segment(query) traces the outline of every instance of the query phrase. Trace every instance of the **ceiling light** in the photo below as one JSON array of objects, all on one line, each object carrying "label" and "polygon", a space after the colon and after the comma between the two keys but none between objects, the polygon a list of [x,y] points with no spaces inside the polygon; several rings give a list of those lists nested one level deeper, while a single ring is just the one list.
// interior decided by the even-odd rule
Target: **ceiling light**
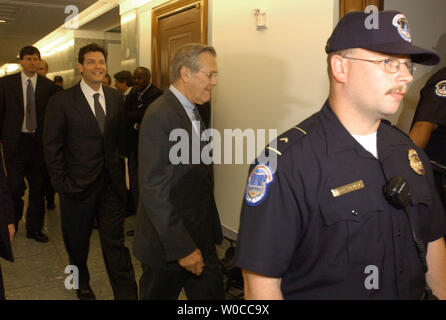
[{"label": "ceiling light", "polygon": [[0,19],[0,23],[5,23],[6,21],[7,20]]}]

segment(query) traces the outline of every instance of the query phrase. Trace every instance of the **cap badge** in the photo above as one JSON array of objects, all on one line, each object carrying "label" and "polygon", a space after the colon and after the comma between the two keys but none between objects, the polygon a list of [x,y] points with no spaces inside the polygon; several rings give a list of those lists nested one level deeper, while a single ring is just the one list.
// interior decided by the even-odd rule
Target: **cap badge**
[{"label": "cap badge", "polygon": [[252,206],[256,206],[260,204],[265,199],[268,192],[270,183],[274,180],[274,176],[271,170],[268,165],[264,164],[258,164],[251,172],[249,175],[246,188],[245,199],[247,205]]},{"label": "cap badge", "polygon": [[443,81],[438,82],[435,87],[435,94],[438,96],[443,98],[446,97],[446,80],[441,80]]},{"label": "cap badge", "polygon": [[410,42],[412,41],[411,37],[410,30],[407,19],[406,18],[403,14],[397,14],[393,19],[393,24],[397,29],[399,34],[405,41]]},{"label": "cap badge", "polygon": [[409,149],[408,154],[408,158],[410,162],[410,166],[417,174],[421,175],[425,175],[425,170],[423,165],[415,149]]}]

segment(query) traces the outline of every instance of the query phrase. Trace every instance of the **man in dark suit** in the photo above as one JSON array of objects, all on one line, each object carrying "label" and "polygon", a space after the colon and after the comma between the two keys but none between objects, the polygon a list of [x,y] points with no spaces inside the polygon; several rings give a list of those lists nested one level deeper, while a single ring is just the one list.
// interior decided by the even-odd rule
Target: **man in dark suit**
[{"label": "man in dark suit", "polygon": [[133,82],[133,77],[130,71],[124,70],[113,75],[115,81],[114,85],[118,91],[122,93],[124,100],[124,102],[132,90]]},{"label": "man in dark suit", "polygon": [[162,95],[162,91],[155,86],[150,82],[151,78],[150,70],[144,67],[139,67],[135,69],[133,76],[133,83],[134,85],[129,95],[125,101],[125,106],[128,123],[127,147],[129,162],[130,189],[135,210],[137,208],[138,195],[138,153],[139,129],[144,115],[150,104]]},{"label": "man in dark suit", "polygon": [[[8,188],[2,162],[2,156],[0,151],[0,218],[0,257],[13,262],[13,257],[11,247],[12,239],[14,235],[15,231],[14,222],[14,209],[11,196]],[[3,281],[1,270],[0,267],[0,300],[5,300]]]},{"label": "man in dark suit", "polygon": [[51,95],[60,89],[53,82],[37,74],[37,69],[39,65],[40,53],[38,49],[32,46],[26,46],[20,50],[20,63],[22,67],[22,72],[1,78],[0,83],[0,138],[3,142],[6,170],[8,174],[7,181],[12,194],[15,211],[15,227],[17,231],[19,221],[22,217],[23,206],[22,197],[25,189],[24,178],[26,177],[29,187],[29,202],[26,219],[27,237],[40,242],[47,242],[48,238],[42,231],[44,220],[44,184],[45,168],[42,147],[42,137],[44,116],[47,104]]},{"label": "man in dark suit", "polygon": [[98,229],[106,267],[115,298],[120,299],[137,299],[137,288],[129,251],[124,245],[123,225],[125,217],[123,206],[125,202],[125,186],[124,169],[120,160],[120,147],[121,137],[125,132],[123,101],[118,91],[100,84],[106,72],[106,50],[94,43],[79,49],[78,68],[82,75],[82,80],[72,88],[57,93],[49,102],[44,131],[44,148],[47,165],[53,186],[60,195],[62,233],[71,264],[79,268],[79,288],[76,293],[79,299],[96,299],[90,286],[87,265],[89,242],[94,220],[98,220]]},{"label": "man in dark suit", "polygon": [[211,47],[195,44],[180,48],[173,59],[170,72],[171,87],[150,106],[142,122],[139,149],[139,182],[140,194],[138,205],[134,246],[134,254],[142,262],[143,272],[140,281],[140,299],[176,299],[184,286],[188,299],[224,299],[221,268],[216,253],[215,244],[222,242],[222,231],[213,193],[213,176],[212,167],[201,162],[190,163],[196,156],[189,153],[189,163],[185,163],[173,164],[169,158],[169,151],[175,143],[168,138],[172,130],[178,129],[187,132],[189,140],[198,139],[204,127],[195,105],[209,101],[212,87],[216,85],[217,66],[215,50]]}]

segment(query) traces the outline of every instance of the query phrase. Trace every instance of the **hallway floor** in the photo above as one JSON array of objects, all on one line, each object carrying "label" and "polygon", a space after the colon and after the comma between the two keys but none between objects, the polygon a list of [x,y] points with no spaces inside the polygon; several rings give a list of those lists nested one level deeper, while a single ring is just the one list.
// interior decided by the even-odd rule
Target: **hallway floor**
[{"label": "hallway floor", "polygon": [[[77,300],[76,292],[65,288],[65,278],[70,275],[65,273],[65,269],[69,262],[62,238],[58,198],[56,194],[56,210],[47,210],[43,232],[48,235],[50,241],[46,243],[40,243],[26,237],[25,226],[23,220],[20,222],[19,229],[13,240],[13,250],[15,262],[11,263],[1,259],[0,263],[2,268],[6,299],[11,300]],[[88,266],[90,273],[90,285],[98,300],[113,300],[113,294],[105,268],[97,229],[94,229],[90,239],[90,248],[88,262]],[[132,254],[132,259],[135,271],[137,283],[142,273],[139,261]],[[132,215],[125,220],[125,232],[133,228],[136,216]],[[125,236],[125,243],[132,253],[133,237]],[[179,299],[185,299],[185,295],[181,293]]]}]

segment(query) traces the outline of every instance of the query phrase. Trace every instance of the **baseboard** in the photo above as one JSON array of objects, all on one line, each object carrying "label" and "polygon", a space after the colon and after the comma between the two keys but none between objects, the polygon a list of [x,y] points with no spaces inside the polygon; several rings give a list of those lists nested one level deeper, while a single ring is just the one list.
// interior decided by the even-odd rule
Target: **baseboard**
[{"label": "baseboard", "polygon": [[238,232],[224,225],[222,225],[223,236],[231,240],[236,241],[237,241],[238,233]]}]

